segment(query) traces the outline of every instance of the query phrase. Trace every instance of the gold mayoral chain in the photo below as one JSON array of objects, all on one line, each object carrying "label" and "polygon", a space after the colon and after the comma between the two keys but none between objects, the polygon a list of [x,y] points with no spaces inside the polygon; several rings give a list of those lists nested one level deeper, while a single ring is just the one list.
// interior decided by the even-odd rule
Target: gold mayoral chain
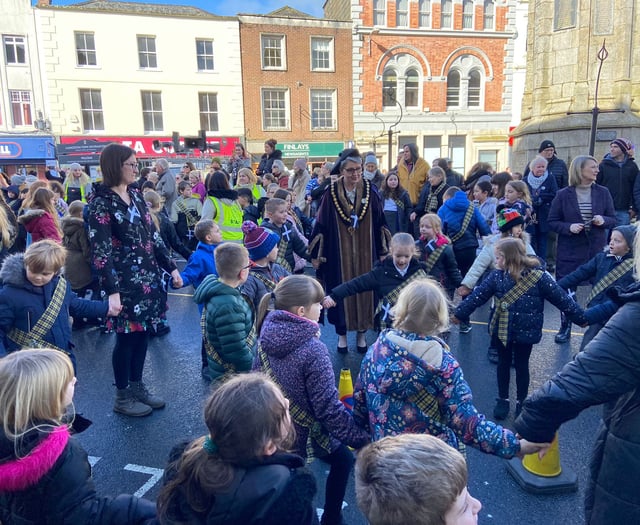
[{"label": "gold mayoral chain", "polygon": [[370,201],[370,183],[367,181],[363,181],[364,191],[364,197],[361,199],[362,207],[359,214],[355,214],[355,204],[350,206],[349,215],[346,214],[337,195],[336,189],[338,185],[338,182],[331,184],[330,189],[334,205],[340,218],[348,227],[348,231],[353,234],[364,217],[368,209]]}]

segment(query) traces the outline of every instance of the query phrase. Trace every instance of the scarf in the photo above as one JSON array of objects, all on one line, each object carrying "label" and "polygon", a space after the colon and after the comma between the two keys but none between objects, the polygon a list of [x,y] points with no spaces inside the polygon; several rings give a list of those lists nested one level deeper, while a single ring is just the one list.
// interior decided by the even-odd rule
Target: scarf
[{"label": "scarf", "polygon": [[545,170],[544,174],[539,177],[535,177],[531,172],[527,176],[527,183],[531,186],[533,190],[538,190],[542,185],[548,177],[548,171]]}]

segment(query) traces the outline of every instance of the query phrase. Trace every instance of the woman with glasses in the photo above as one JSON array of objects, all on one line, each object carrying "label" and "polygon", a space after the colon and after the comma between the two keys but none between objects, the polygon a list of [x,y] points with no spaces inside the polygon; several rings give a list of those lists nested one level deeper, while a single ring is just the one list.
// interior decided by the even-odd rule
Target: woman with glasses
[{"label": "woman with glasses", "polygon": [[161,322],[167,308],[163,290],[163,270],[170,273],[175,287],[182,287],[182,279],[158,233],[143,199],[135,184],[138,167],[133,149],[119,144],[110,144],[101,152],[100,165],[103,176],[103,184],[96,188],[95,195],[89,205],[89,226],[94,268],[98,271],[101,289],[106,292],[112,310],[122,309],[120,316],[107,319],[107,327],[116,331],[116,341],[112,356],[112,361],[117,391],[113,411],[129,416],[144,416],[166,405],[163,399],[150,393],[142,380],[142,376],[150,331]]},{"label": "woman with glasses", "polygon": [[[317,275],[325,287],[326,294],[330,294],[334,287],[370,271],[375,261],[383,259],[388,253],[388,246],[391,237],[385,221],[381,198],[371,182],[363,178],[362,157],[357,149],[348,149],[343,151],[335,164],[331,174],[338,174],[339,178],[331,183],[323,195],[316,218],[316,223],[311,235],[309,249]],[[365,332],[373,327],[374,309],[373,292],[367,292],[337,302],[337,307],[330,309],[328,313],[329,322],[334,325],[338,336],[338,353],[347,353],[347,331],[357,330],[357,350],[363,354],[367,348]]]}]

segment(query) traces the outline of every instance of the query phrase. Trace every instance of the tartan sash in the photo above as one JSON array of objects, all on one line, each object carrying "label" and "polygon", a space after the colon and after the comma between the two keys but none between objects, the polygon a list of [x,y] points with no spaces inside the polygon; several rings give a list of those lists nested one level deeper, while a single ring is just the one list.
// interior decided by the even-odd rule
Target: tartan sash
[{"label": "tartan sash", "polygon": [[374,316],[383,313],[380,317],[380,329],[390,328],[393,320],[390,310],[395,305],[400,294],[405,287],[410,283],[418,279],[424,278],[428,278],[427,273],[422,269],[420,269],[403,281],[396,287],[382,298],[378,303]]},{"label": "tartan sash", "polygon": [[260,272],[250,272],[250,276],[251,275],[262,282],[266,287],[270,291],[274,290],[276,286],[275,282],[267,278]]},{"label": "tartan sash", "polygon": [[70,351],[58,347],[44,340],[44,338],[53,326],[61,310],[63,304],[66,291],[66,281],[62,275],[59,279],[49,304],[42,315],[28,333],[14,327],[7,333],[8,338],[12,340],[22,348],[53,348],[70,356]]},{"label": "tartan sash", "polygon": [[279,242],[278,246],[278,250],[276,262],[282,266],[290,273],[292,273],[292,269],[290,265],[287,261],[285,257],[286,252],[288,243],[284,238],[284,236],[282,236]]},{"label": "tartan sash", "polygon": [[599,294],[627,273],[633,269],[633,258],[628,258],[622,262],[598,281],[592,288],[587,298],[586,303],[587,305]]},{"label": "tartan sash", "polygon": [[503,345],[507,346],[509,315],[509,307],[513,304],[530,290],[540,280],[544,273],[542,270],[533,270],[524,276],[501,298],[494,297],[495,307],[490,323],[490,333],[493,334],[497,323],[498,329],[498,337]]},{"label": "tartan sash", "polygon": [[[316,451],[319,447],[321,456],[329,454],[331,451],[329,434],[319,421],[296,403],[293,399],[289,398],[289,411],[292,419],[295,423],[309,431],[306,446],[306,462],[310,464],[316,456]],[[273,371],[270,364],[268,357],[259,344],[258,346],[258,353],[260,360],[261,366],[266,375],[277,384],[283,391],[285,390]]]},{"label": "tartan sash", "polygon": [[440,194],[444,189],[446,185],[445,183],[441,183],[436,191],[431,191],[426,201],[424,211],[427,213],[436,213],[438,208],[438,198]]},{"label": "tartan sash", "polygon": [[475,209],[473,203],[470,203],[465,213],[461,227],[461,229],[454,235],[450,236],[451,243],[454,243],[461,239],[464,234],[468,228]]},{"label": "tartan sash", "polygon": [[404,202],[399,199],[395,198],[391,199],[393,200],[399,210],[404,210],[405,206]]},{"label": "tartan sash", "polygon": [[438,260],[445,249],[446,245],[442,245],[434,250],[427,258],[424,263],[426,267],[426,272],[429,273]]},{"label": "tartan sash", "polygon": [[197,212],[186,207],[183,200],[179,199],[176,200],[176,204],[180,211],[184,214],[188,229],[192,230],[195,225],[198,221]]},{"label": "tartan sash", "polygon": [[206,306],[203,310],[200,321],[200,323],[203,339],[207,355],[209,357],[215,362],[219,365],[225,370],[225,374],[231,374],[236,372],[235,368],[232,364],[227,362],[223,360],[219,354],[213,346],[209,341],[207,337],[206,324]]}]

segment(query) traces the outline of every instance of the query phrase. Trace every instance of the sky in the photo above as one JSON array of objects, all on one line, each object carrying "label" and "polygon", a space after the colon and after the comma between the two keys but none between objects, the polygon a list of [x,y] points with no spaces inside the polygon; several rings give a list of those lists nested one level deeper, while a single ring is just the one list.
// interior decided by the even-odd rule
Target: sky
[{"label": "sky", "polygon": [[[323,17],[323,5],[326,0],[242,0],[241,2],[225,0],[219,1],[213,0],[131,0],[140,3],[151,3],[177,5],[186,5],[200,8],[217,15],[235,15],[239,13],[250,14],[265,14],[285,6],[291,7],[308,14],[318,17]],[[52,0],[52,5],[69,5],[79,3],[87,0]]]}]

